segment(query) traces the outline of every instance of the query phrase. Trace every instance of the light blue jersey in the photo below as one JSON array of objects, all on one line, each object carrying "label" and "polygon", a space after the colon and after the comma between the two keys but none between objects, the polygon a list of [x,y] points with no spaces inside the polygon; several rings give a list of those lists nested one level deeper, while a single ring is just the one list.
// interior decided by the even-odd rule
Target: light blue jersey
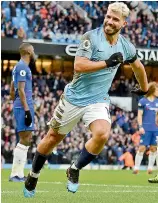
[{"label": "light blue jersey", "polygon": [[[95,72],[89,73],[74,73],[74,76],[72,82],[68,84],[65,88],[64,93],[66,100],[72,104],[78,106],[87,106],[91,104],[98,103],[110,103],[108,92],[111,86],[111,84],[119,66],[119,65],[112,67],[103,69]],[[109,59],[114,53],[121,52],[123,56],[123,61],[129,61],[134,58],[136,54],[136,50],[134,46],[127,39],[120,34],[118,40],[115,45],[110,45],[106,39],[104,34],[103,27],[93,30],[88,32],[83,35],[82,39],[77,51],[76,56],[85,57],[93,61],[103,61]]]}]

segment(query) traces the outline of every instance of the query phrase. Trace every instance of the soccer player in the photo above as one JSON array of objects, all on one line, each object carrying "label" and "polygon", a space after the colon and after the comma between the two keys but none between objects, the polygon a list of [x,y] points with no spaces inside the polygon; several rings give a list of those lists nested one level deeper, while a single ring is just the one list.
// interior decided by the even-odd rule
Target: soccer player
[{"label": "soccer player", "polygon": [[12,72],[12,77],[10,93],[11,98],[14,102],[13,105],[13,111],[16,122],[16,131],[19,135],[20,139],[14,151],[14,153],[12,169],[9,181],[18,182],[23,182],[25,181],[24,172],[24,166],[26,162],[28,149],[30,145],[31,136],[34,129],[34,111],[32,95],[32,74],[30,69],[30,65],[34,64],[35,58],[34,49],[32,45],[28,43],[23,43],[19,48],[20,53],[21,57],[20,61],[17,63]]},{"label": "soccer player", "polygon": [[153,178],[148,179],[148,182],[151,183],[158,183],[158,174]]},{"label": "soccer player", "polygon": [[[153,178],[148,179],[148,182],[151,183],[158,183],[158,174]],[[158,112],[157,110],[156,119],[156,124],[158,127]],[[156,159],[157,163],[157,168],[158,166],[158,148],[157,151],[157,161]],[[157,138],[157,148],[158,146],[158,136]]]},{"label": "soccer player", "polygon": [[67,133],[71,131],[74,126],[82,119],[86,127],[90,129],[92,133],[92,138],[87,141],[76,162],[71,165],[67,170],[68,183],[67,186],[68,191],[75,193],[78,189],[79,185],[79,174],[80,170],[91,162],[102,150],[108,139],[111,127],[111,121],[109,113],[109,98],[108,91],[110,87],[117,70],[121,63],[126,60],[130,63],[141,88],[134,90],[135,93],[144,95],[148,90],[148,84],[146,74],[143,66],[137,58],[135,47],[125,38],[120,33],[121,29],[127,25],[126,18],[129,14],[129,10],[126,4],[117,2],[110,5],[105,18],[103,26],[94,30],[88,32],[83,35],[77,52],[74,64],[74,76],[72,82],[67,85],[64,90],[64,93],[61,97],[58,105],[55,110],[52,118],[49,123],[50,124],[50,128],[47,134],[39,144],[33,160],[32,169],[28,175],[26,182],[25,180],[24,197],[30,197],[34,196],[36,186],[40,172],[48,156],[56,145],[61,142]]},{"label": "soccer player", "polygon": [[153,82],[149,83],[149,89],[147,94],[141,99],[140,100],[138,104],[138,119],[139,131],[141,135],[140,144],[138,151],[135,158],[135,165],[133,173],[136,174],[139,172],[139,168],[142,160],[143,159],[143,155],[148,145],[149,146],[150,146],[149,158],[148,167],[148,174],[150,174],[152,173],[153,165],[154,165],[157,154],[157,141],[158,131],[158,127],[156,124],[156,116],[158,109],[158,85],[156,82]]}]

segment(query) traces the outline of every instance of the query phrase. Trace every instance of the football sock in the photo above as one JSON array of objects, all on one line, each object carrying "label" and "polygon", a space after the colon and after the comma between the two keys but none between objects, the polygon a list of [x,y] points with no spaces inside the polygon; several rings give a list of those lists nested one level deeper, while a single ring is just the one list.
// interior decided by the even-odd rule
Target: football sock
[{"label": "football sock", "polygon": [[24,176],[24,168],[27,158],[27,154],[29,146],[21,145],[23,144],[18,143],[15,149],[14,148],[13,162],[12,166],[11,177],[17,176],[21,178],[25,177]]},{"label": "football sock", "polygon": [[143,154],[145,153],[141,152],[138,151],[135,158],[135,165],[134,170],[139,170],[140,165],[143,158]]},{"label": "football sock", "polygon": [[94,155],[88,152],[85,147],[84,147],[80,154],[78,159],[75,163],[75,165],[77,169],[81,169],[90,163],[97,155]]},{"label": "football sock", "polygon": [[33,161],[32,166],[32,170],[30,174],[33,178],[35,176],[32,174],[39,174],[41,169],[42,169],[43,166],[48,157],[47,155],[43,155],[41,154],[37,151],[36,151]]},{"label": "football sock", "polygon": [[148,170],[152,170],[155,163],[156,158],[157,154],[157,152],[151,152],[150,150],[149,156],[148,169]]}]

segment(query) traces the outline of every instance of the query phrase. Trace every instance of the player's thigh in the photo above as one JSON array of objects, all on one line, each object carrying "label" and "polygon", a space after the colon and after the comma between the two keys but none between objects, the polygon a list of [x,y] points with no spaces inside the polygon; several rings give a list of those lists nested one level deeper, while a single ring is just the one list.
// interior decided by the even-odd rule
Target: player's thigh
[{"label": "player's thigh", "polygon": [[149,131],[145,131],[145,134],[142,134],[140,140],[140,146],[146,146],[150,145],[152,136],[152,133]]},{"label": "player's thigh", "polygon": [[86,108],[83,118],[83,119],[85,126],[89,128],[93,134],[108,134],[110,133],[111,125],[111,119],[109,111],[109,106],[107,104],[103,103],[96,103],[98,104],[94,104],[87,107]]},{"label": "player's thigh", "polygon": [[29,107],[31,115],[32,115],[32,124],[31,122],[30,126],[26,126],[25,123],[25,112],[23,108],[13,108],[14,117],[16,122],[16,129],[18,134],[20,133],[18,132],[30,131],[34,131],[34,110],[33,105],[30,105]]},{"label": "player's thigh", "polygon": [[80,120],[82,118],[84,110],[84,107],[80,107],[73,105],[67,101],[65,100],[64,95],[62,95],[59,101],[59,103],[54,111],[53,116],[49,122],[48,121],[48,126],[49,124],[52,129],[53,127],[54,132],[58,133],[59,134],[64,135],[70,132],[73,128]]},{"label": "player's thigh", "polygon": [[158,131],[154,132],[152,132],[152,135],[150,145],[153,146],[158,146]]}]

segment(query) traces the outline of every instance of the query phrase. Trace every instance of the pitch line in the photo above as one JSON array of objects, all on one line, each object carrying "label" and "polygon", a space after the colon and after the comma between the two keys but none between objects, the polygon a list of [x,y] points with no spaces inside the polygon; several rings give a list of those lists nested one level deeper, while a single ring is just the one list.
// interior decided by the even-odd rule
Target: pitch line
[{"label": "pitch line", "polygon": [[[151,186],[147,186],[135,185],[114,185],[108,184],[110,185],[104,184],[94,184],[82,183],[79,185],[84,186],[92,186],[96,187],[94,186],[99,187],[118,187],[133,188],[151,188],[158,189],[158,187],[155,187],[155,185]],[[58,184],[56,185],[61,184],[65,184],[65,182],[54,182],[42,181],[37,182],[40,184]]]},{"label": "pitch line", "polygon": [[[84,183],[80,183],[81,186],[87,186],[102,187],[114,187],[118,188],[116,187],[121,188],[151,188],[158,189],[158,187],[155,186],[155,184],[152,184],[153,186],[133,185],[116,185],[108,184],[110,185],[106,184],[94,184]],[[43,181],[39,181],[38,184],[52,184],[57,185],[66,184],[66,182],[55,182]],[[5,181],[0,181],[3,182],[8,182],[8,180],[3,180]]]}]

